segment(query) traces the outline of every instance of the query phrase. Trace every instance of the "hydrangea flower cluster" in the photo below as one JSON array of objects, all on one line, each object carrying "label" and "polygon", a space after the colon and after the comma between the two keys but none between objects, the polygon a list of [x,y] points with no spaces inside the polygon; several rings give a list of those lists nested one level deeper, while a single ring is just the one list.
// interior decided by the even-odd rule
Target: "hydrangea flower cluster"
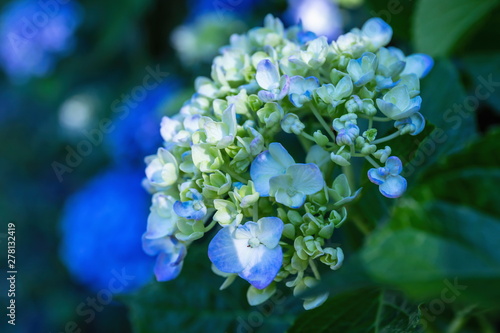
[{"label": "hydrangea flower cluster", "polygon": [[[154,196],[144,240],[146,252],[158,256],[155,273],[159,281],[174,279],[180,272],[184,258],[191,243],[202,237],[214,227],[219,229],[209,244],[208,255],[215,273],[226,278],[221,288],[226,288],[238,275],[249,282],[248,299],[251,305],[262,303],[274,293],[277,282],[285,281],[297,296],[319,282],[322,263],[332,270],[340,268],[344,258],[343,251],[331,239],[335,229],[340,227],[347,218],[346,205],[358,197],[361,189],[355,190],[350,170],[352,158],[365,158],[374,166],[367,175],[385,197],[400,197],[406,189],[406,181],[401,175],[401,162],[384,143],[403,134],[418,135],[426,124],[420,112],[419,80],[428,73],[434,63],[429,56],[421,54],[406,55],[399,49],[387,46],[392,36],[392,28],[378,17],[368,20],[361,29],[354,29],[329,43],[326,37],[303,31],[300,25],[285,29],[280,20],[268,15],[262,27],[256,28],[243,35],[232,35],[230,42],[213,61],[211,78],[200,77],[195,81],[196,92],[177,114],[161,121],[161,133],[165,142],[156,155],[148,156],[145,185]],[[327,299],[327,294],[303,297],[306,310],[317,307]],[[381,122],[392,122],[396,132],[380,138],[376,125]],[[298,156],[304,151],[302,159],[292,157],[291,153]]]}]

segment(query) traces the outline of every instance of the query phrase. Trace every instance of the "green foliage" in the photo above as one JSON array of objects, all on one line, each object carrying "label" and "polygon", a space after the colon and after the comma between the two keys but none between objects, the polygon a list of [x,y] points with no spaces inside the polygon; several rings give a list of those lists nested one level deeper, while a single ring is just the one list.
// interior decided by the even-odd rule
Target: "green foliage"
[{"label": "green foliage", "polygon": [[362,289],[357,291],[343,294],[330,299],[322,306],[314,310],[305,313],[297,318],[297,324],[289,330],[290,333],[313,332],[321,333],[332,332],[350,332],[354,333],[385,332],[420,332],[419,323],[420,316],[417,306],[409,304],[398,294],[377,289]]},{"label": "green foliage", "polygon": [[470,34],[470,31],[493,9],[500,3],[496,0],[420,0],[417,4],[414,16],[413,25],[413,31],[414,43],[417,51],[426,53],[432,56],[445,56],[450,54],[458,43],[463,41],[463,37]]}]

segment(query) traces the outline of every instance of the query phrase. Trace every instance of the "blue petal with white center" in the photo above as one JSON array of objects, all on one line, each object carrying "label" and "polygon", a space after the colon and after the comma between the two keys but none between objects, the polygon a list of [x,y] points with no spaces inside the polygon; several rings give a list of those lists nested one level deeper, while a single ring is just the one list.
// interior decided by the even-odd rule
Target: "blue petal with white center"
[{"label": "blue petal with white center", "polygon": [[279,175],[284,174],[289,166],[295,163],[294,159],[292,157],[280,143],[271,143],[269,146],[269,150],[263,152],[257,156],[251,164],[250,173],[251,178],[254,183],[256,191],[260,193],[260,196],[264,197],[269,196],[269,188],[270,190],[269,180],[273,177]]},{"label": "blue petal with white center", "polygon": [[376,103],[382,113],[388,117],[394,120],[400,120],[411,116],[420,110],[422,100],[420,96],[417,96],[411,99],[408,89],[405,85],[398,85],[385,94],[382,99],[377,99]]},{"label": "blue petal with white center", "polygon": [[307,195],[313,194],[321,190],[324,185],[324,180],[321,172],[317,165],[311,163],[306,164],[295,164],[287,168],[286,174],[270,178],[270,195],[275,197],[276,201],[289,207],[294,208],[300,208],[304,203]]},{"label": "blue petal with white center", "polygon": [[248,222],[237,227],[229,226],[221,229],[209,244],[208,255],[215,267],[221,271],[227,273],[236,273],[249,282],[257,289],[264,289],[272,282],[281,268],[283,257],[282,250],[278,243],[282,233],[284,224],[279,218],[273,217],[260,218],[257,222]]},{"label": "blue petal with white center", "polygon": [[391,198],[395,198],[399,197],[406,191],[407,185],[406,179],[399,175],[402,171],[402,164],[400,159],[394,156],[390,156],[387,160],[384,167],[378,168],[373,168],[368,171],[368,177],[371,182],[379,186],[379,191],[386,197]]}]

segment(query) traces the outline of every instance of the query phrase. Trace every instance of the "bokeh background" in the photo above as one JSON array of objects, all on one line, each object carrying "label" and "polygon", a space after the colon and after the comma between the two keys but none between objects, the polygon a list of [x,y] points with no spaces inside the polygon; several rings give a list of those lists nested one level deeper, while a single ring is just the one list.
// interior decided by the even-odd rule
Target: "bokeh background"
[{"label": "bokeh background", "polygon": [[[500,4],[493,0],[337,0],[200,0],[178,1],[152,0],[124,0],[119,2],[62,0],[13,0],[0,3],[0,263],[1,332],[234,332],[283,331],[292,326],[301,309],[300,302],[291,300],[269,311],[246,306],[243,283],[221,294],[217,289],[222,280],[211,273],[203,246],[193,250],[177,282],[161,284],[153,282],[151,258],[141,252],[140,236],[145,228],[150,198],[141,186],[145,155],[153,154],[161,143],[159,127],[160,116],[175,113],[194,91],[193,82],[198,75],[210,76],[210,62],[232,33],[240,33],[261,24],[267,12],[281,17],[288,26],[302,20],[305,28],[333,39],[373,16],[380,16],[394,27],[393,43],[407,52],[427,52],[436,58],[435,68],[422,84],[423,113],[430,122],[425,133],[400,148],[411,169],[410,182],[421,184],[396,206],[368,191],[361,202],[352,208],[354,219],[363,219],[376,236],[368,238],[353,227],[346,227],[344,252],[366,252],[366,244],[387,249],[383,256],[392,263],[406,261],[392,277],[383,276],[384,264],[377,266],[381,283],[403,289],[424,311],[423,302],[438,296],[444,279],[431,278],[400,284],[404,271],[439,271],[442,277],[468,277],[473,297],[453,303],[426,321],[427,329],[437,332],[494,332],[499,326],[494,312],[469,307],[482,301],[494,308],[490,298],[499,293],[499,250],[492,245],[498,238],[498,205],[500,178],[498,157],[500,112]],[[453,223],[465,217],[472,225],[462,225],[457,232],[478,237],[460,240],[470,248],[485,243],[490,271],[481,266],[471,272],[461,268],[482,259],[461,249],[449,254],[449,264],[432,255],[443,250],[441,243],[424,243],[420,253],[400,253],[401,239],[387,242],[386,235],[404,228],[405,221],[443,221],[443,228],[430,229],[435,237],[453,234]],[[7,326],[4,311],[7,303],[6,264],[7,223],[15,222],[17,247],[16,327]],[[440,143],[427,138],[435,128],[442,128],[448,139]],[[335,300],[341,309],[358,304],[346,297]],[[446,201],[456,206],[428,208],[424,203]],[[478,97],[478,86],[489,93],[487,98]],[[373,330],[359,323],[357,332]],[[348,327],[339,326],[338,331],[355,332]],[[365,298],[358,305],[371,309]],[[452,218],[457,206],[464,211]],[[338,278],[339,290],[348,289]],[[414,162],[421,152],[424,162]],[[471,215],[470,207],[483,215]]]}]

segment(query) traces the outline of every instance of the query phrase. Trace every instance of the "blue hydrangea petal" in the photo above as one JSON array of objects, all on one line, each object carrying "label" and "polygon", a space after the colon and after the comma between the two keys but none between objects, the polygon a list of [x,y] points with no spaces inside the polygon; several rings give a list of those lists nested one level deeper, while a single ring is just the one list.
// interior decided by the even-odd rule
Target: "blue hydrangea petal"
[{"label": "blue hydrangea petal", "polygon": [[425,119],[421,113],[417,112],[415,113],[409,117],[404,119],[398,120],[394,123],[394,127],[398,128],[402,128],[406,125],[410,125],[414,128],[413,129],[409,134],[413,136],[417,135],[421,133],[425,127]]},{"label": "blue hydrangea petal", "polygon": [[381,173],[379,168],[370,168],[367,174],[370,181],[373,183],[377,185],[379,185],[383,184],[387,176],[386,174]]},{"label": "blue hydrangea petal", "polygon": [[288,168],[286,174],[291,176],[293,180],[292,186],[299,191],[307,195],[313,194],[321,190],[324,185],[324,181],[323,176],[318,166],[312,163],[306,164],[294,164]]},{"label": "blue hydrangea petal", "polygon": [[167,253],[163,252],[158,255],[154,269],[154,273],[158,281],[168,281],[174,279],[178,276],[182,269],[183,264],[183,260],[186,254],[186,249],[183,244],[176,253]]},{"label": "blue hydrangea petal", "polygon": [[233,233],[233,237],[237,239],[247,239],[247,240],[254,237],[257,237],[259,233],[259,227],[257,223],[252,221],[248,221],[250,222],[247,222],[243,225],[238,226],[234,232]]},{"label": "blue hydrangea petal", "polygon": [[401,196],[405,191],[407,187],[407,183],[406,179],[401,176],[397,175],[398,176],[388,176],[384,183],[379,186],[380,191],[385,197],[392,198],[397,198]]},{"label": "blue hydrangea petal", "polygon": [[151,239],[163,237],[168,235],[172,235],[176,228],[176,221],[175,217],[166,218],[161,216],[155,211],[151,211],[148,217],[147,222],[147,227],[145,237]]},{"label": "blue hydrangea petal", "polygon": [[394,119],[401,111],[397,106],[392,103],[385,101],[382,99],[378,99],[377,98],[376,103],[379,109],[383,114],[389,118]]},{"label": "blue hydrangea petal", "polygon": [[288,166],[294,163],[294,160],[282,145],[278,143],[271,143],[268,150],[258,155],[251,164],[250,175],[255,187],[256,191],[259,192],[260,196],[269,196],[270,186],[269,181],[272,177],[283,174],[285,173]]},{"label": "blue hydrangea petal", "polygon": [[205,216],[207,212],[207,208],[203,203],[198,201],[198,205],[201,205],[200,209],[195,209],[195,201],[188,201],[184,202],[176,201],[173,207],[174,211],[178,216],[183,217],[189,219],[200,220]]},{"label": "blue hydrangea petal", "polygon": [[290,194],[286,189],[287,188],[278,188],[274,194],[274,196],[277,202],[287,206],[295,209],[299,208],[305,203],[306,195],[301,192],[295,192],[294,194]]},{"label": "blue hydrangea petal", "polygon": [[269,59],[264,59],[259,62],[257,66],[256,79],[257,82],[262,89],[268,90],[276,88],[280,80],[278,69]]},{"label": "blue hydrangea petal", "polygon": [[252,248],[248,247],[248,239],[237,239],[233,237],[234,227],[229,226],[221,229],[211,241],[208,248],[208,256],[217,269],[226,273],[240,273],[247,266],[252,255]]},{"label": "blue hydrangea petal", "polygon": [[396,120],[400,120],[411,116],[420,110],[422,100],[420,96],[417,96],[411,99],[410,99],[409,103],[406,109],[402,112],[393,116],[392,119]]},{"label": "blue hydrangea petal", "polygon": [[402,171],[402,164],[401,160],[398,157],[394,156],[390,156],[386,161],[385,165],[391,175],[399,175]]},{"label": "blue hydrangea petal", "polygon": [[146,238],[145,234],[143,234],[142,239],[142,245],[143,251],[147,254],[151,256],[154,256],[161,252],[165,252],[173,246],[169,237],[165,237],[153,239]]},{"label": "blue hydrangea petal", "polygon": [[262,90],[258,92],[258,96],[262,101],[266,103],[268,102],[272,102],[276,100],[277,100],[277,96],[273,93],[269,91]]},{"label": "blue hydrangea petal", "polygon": [[290,87],[290,77],[287,75],[283,75],[280,80],[279,87],[280,85],[280,91],[278,95],[277,97],[276,95],[276,100],[281,100],[289,93]]},{"label": "blue hydrangea petal", "polygon": [[251,259],[249,263],[242,272],[239,273],[239,276],[248,281],[253,286],[258,289],[264,289],[272,282],[278,273],[281,267],[283,259],[283,254],[280,246],[270,249],[263,245],[253,248]]},{"label": "blue hydrangea petal", "polygon": [[393,35],[393,31],[391,27],[383,20],[379,18],[372,18],[365,22],[362,28],[362,32],[367,36],[373,45],[377,48],[387,45],[390,41]]},{"label": "blue hydrangea petal", "polygon": [[284,224],[282,220],[276,217],[266,217],[259,219],[258,224],[259,229],[258,236],[259,241],[267,247],[271,249],[277,246],[281,237],[284,226]]},{"label": "blue hydrangea petal", "polygon": [[434,64],[433,58],[428,55],[424,54],[412,54],[406,58],[406,65],[401,75],[412,74],[416,74],[419,78],[423,78],[429,73],[432,68]]}]

